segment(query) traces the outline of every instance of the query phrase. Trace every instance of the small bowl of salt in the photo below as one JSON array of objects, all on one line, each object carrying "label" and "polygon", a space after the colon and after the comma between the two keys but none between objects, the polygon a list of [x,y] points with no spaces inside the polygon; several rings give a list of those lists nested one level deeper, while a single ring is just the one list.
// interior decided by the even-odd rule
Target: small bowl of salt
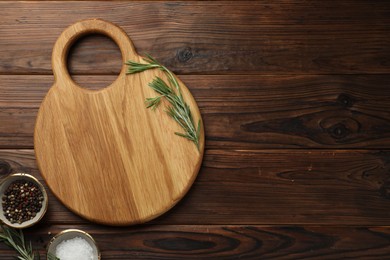
[{"label": "small bowl of salt", "polygon": [[75,229],[68,229],[59,233],[53,237],[49,244],[47,251],[47,259],[49,260],[57,258],[61,260],[100,260],[101,256],[99,250],[95,241],[92,236],[85,232],[81,230]]}]

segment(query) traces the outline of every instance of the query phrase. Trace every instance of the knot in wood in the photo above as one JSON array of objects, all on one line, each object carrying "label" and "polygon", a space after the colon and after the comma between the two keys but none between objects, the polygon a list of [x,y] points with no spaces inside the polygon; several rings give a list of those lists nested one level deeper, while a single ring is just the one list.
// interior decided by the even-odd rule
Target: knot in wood
[{"label": "knot in wood", "polygon": [[0,161],[0,176],[9,174],[10,172],[11,174],[11,166],[9,165],[10,164],[4,161]]},{"label": "knot in wood", "polygon": [[180,62],[184,63],[189,61],[193,56],[192,49],[190,47],[187,47],[180,49],[177,54],[177,57]]},{"label": "knot in wood", "polygon": [[338,96],[337,100],[342,106],[347,107],[351,107],[355,102],[355,100],[350,96],[346,94],[343,93]]},{"label": "knot in wood", "polygon": [[344,138],[348,135],[350,131],[349,130],[344,124],[340,123],[338,123],[329,128],[328,132],[333,138],[338,139]]}]

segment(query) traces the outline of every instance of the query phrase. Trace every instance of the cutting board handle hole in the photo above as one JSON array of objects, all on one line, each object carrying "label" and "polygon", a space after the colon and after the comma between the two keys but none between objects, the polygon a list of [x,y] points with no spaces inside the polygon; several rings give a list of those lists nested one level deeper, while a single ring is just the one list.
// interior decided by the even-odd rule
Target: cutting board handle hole
[{"label": "cutting board handle hole", "polygon": [[83,36],[77,40],[69,49],[67,60],[67,69],[73,81],[83,88],[94,90],[102,89],[110,85],[118,76],[122,68],[122,57],[121,52],[117,44],[110,38],[104,35],[95,33]]},{"label": "cutting board handle hole", "polygon": [[[110,64],[114,68],[117,62],[120,68],[120,72],[114,81],[110,86],[114,86],[116,82],[119,82],[126,77],[126,69],[125,62],[130,59],[135,60],[138,56],[131,41],[124,30],[112,23],[99,19],[94,18],[80,21],[71,25],[63,31],[57,40],[53,48],[52,59],[52,67],[56,86],[64,90],[69,89],[84,89],[80,85],[75,82],[78,78],[72,79],[69,72],[76,74],[93,75],[109,75],[113,72],[116,73],[115,69],[99,68],[99,64],[103,63],[103,66]],[[68,58],[72,60],[73,56],[77,57],[77,53],[82,59],[78,65],[74,64],[74,68],[71,60],[69,63]],[[96,55],[95,50],[103,50],[102,54]],[[89,91],[85,89],[84,93],[93,93],[93,91]],[[85,56],[79,55],[84,52],[88,53]],[[71,48],[73,48],[71,55],[68,55]],[[79,41],[78,40],[84,37],[85,40]],[[100,36],[96,40],[96,34]],[[122,55],[122,59],[118,58]],[[107,81],[103,84],[107,85]]]}]

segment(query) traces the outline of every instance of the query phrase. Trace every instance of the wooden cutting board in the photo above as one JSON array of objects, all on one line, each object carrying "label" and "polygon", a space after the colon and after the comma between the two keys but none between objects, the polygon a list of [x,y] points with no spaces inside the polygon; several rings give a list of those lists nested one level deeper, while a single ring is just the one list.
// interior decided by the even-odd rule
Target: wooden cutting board
[{"label": "wooden cutting board", "polygon": [[[147,85],[158,75],[164,79],[163,73],[155,69],[136,74],[126,75],[126,65],[123,66],[119,76],[112,84],[103,89],[95,91],[82,88],[72,80],[67,70],[66,61],[69,48],[79,37],[92,33],[100,33],[112,38],[119,46],[122,54],[123,62],[130,60],[144,62],[136,52],[130,40],[124,31],[111,23],[101,20],[94,19],[81,21],[68,27],[60,36],[54,46],[52,57],[52,64],[55,81],[42,103],[37,116],[34,137],[35,153],[40,171],[54,195],[73,212],[93,222],[111,225],[127,225],[145,222],[162,214],[175,205],[186,193],[194,181],[201,165],[204,148],[204,132],[202,123],[199,151],[193,142],[173,134],[183,131],[177,123],[164,112],[164,103],[154,111],[145,107],[145,98],[157,96],[155,92]],[[201,117],[197,104],[189,91],[179,80],[184,98],[192,110],[194,121],[198,122]]]}]

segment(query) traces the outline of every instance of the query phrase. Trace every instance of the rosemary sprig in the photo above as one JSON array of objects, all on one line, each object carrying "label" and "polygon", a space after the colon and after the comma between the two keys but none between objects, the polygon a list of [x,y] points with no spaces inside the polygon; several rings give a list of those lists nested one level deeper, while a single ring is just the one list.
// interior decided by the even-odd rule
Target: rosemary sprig
[{"label": "rosemary sprig", "polygon": [[[28,244],[26,244],[24,236],[22,230],[17,230],[10,227],[4,225],[0,225],[1,229],[0,236],[0,242],[3,242],[10,247],[11,247],[16,250],[19,254],[19,256],[17,256],[17,259],[22,260],[38,260],[40,259],[40,255],[34,253],[32,247],[31,242]],[[47,257],[48,257],[49,260],[61,260],[54,255],[49,253],[48,253]]]},{"label": "rosemary sprig", "polygon": [[199,142],[201,126],[200,119],[196,128],[195,125],[190,108],[183,98],[179,83],[173,73],[164,66],[158,62],[152,57],[146,53],[146,58],[142,59],[148,63],[145,64],[132,61],[125,62],[128,66],[127,74],[133,74],[145,71],[151,69],[159,69],[165,73],[168,79],[168,84],[158,76],[151,82],[147,85],[160,95],[150,98],[145,99],[146,107],[154,110],[161,104],[161,100],[164,98],[171,104],[166,108],[166,113],[180,125],[185,132],[183,133],[175,132],[176,135],[183,137],[193,142],[199,151]]},{"label": "rosemary sprig", "polygon": [[8,227],[4,225],[1,225],[0,240],[1,241],[5,242],[5,244],[14,249],[19,253],[18,259],[21,260],[31,260],[40,259],[39,254],[36,254],[33,252],[31,242],[28,244],[26,244],[23,233],[21,230],[18,231],[12,228]]}]

